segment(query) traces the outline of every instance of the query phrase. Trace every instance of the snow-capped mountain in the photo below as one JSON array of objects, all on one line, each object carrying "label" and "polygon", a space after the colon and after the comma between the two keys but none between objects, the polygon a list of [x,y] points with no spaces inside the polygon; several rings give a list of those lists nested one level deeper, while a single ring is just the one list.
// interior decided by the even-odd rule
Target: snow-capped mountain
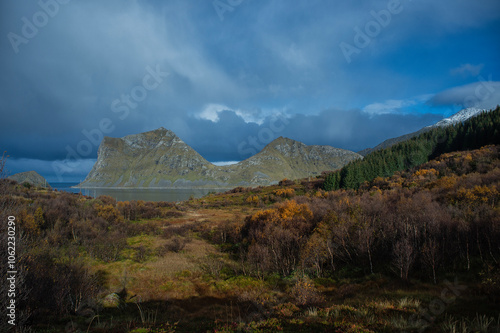
[{"label": "snow-capped mountain", "polygon": [[462,110],[455,114],[450,117],[444,119],[433,125],[432,125],[425,128],[445,127],[457,124],[458,123],[463,122],[483,112],[487,112],[491,110],[487,109],[482,109],[471,107],[472,108],[467,108]]},{"label": "snow-capped mountain", "polygon": [[398,137],[386,140],[373,148],[368,148],[358,152],[360,155],[365,156],[372,152],[376,151],[380,149],[384,149],[403,141],[405,141],[437,127],[445,127],[454,125],[458,123],[463,122],[483,112],[488,112],[492,110],[488,109],[482,109],[471,107],[462,110],[455,114],[450,117],[443,119],[435,124],[423,128],[418,131],[411,133]]}]

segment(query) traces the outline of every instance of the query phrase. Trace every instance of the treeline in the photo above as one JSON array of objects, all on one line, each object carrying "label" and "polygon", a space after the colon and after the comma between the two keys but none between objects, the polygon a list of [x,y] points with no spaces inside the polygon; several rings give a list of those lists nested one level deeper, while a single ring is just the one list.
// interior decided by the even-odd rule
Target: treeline
[{"label": "treeline", "polygon": [[418,168],[367,183],[359,191],[341,190],[297,197],[247,217],[240,233],[228,233],[236,238],[227,240],[238,245],[240,258],[245,260],[253,275],[262,276],[277,273],[286,277],[298,270],[317,277],[360,277],[374,273],[397,277],[407,281],[412,278],[436,282],[442,277],[464,274],[481,277],[486,293],[498,298],[500,294],[500,192],[500,146],[489,146],[479,150],[446,154]]},{"label": "treeline", "polygon": [[416,137],[388,148],[371,153],[362,160],[358,160],[350,163],[338,171],[327,175],[323,186],[325,190],[348,189],[357,189],[363,182],[372,180],[378,177],[389,177],[395,172],[415,167],[432,159],[442,154],[457,151],[476,149],[489,144],[500,144],[500,106],[494,110],[483,113],[462,123],[444,128],[435,128]]}]

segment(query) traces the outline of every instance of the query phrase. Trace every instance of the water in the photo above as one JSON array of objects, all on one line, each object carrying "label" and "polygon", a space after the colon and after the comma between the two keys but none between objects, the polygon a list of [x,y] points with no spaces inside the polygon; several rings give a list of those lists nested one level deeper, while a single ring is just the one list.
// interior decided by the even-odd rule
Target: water
[{"label": "water", "polygon": [[72,193],[80,193],[84,195],[95,197],[102,195],[110,196],[119,201],[141,200],[148,201],[165,201],[172,202],[188,200],[191,197],[199,198],[212,192],[222,192],[228,189],[111,189],[107,188],[87,189],[71,188],[79,183],[51,183],[52,188],[60,191],[64,191]]}]

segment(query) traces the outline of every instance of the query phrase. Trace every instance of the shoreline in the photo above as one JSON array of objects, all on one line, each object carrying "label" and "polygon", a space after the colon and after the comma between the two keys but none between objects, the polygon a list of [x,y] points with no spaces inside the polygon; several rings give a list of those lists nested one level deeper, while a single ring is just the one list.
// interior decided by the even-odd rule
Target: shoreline
[{"label": "shoreline", "polygon": [[194,190],[198,189],[203,190],[223,190],[225,189],[230,190],[240,186],[228,187],[86,187],[72,186],[69,188],[78,189],[111,189],[128,190],[126,189],[135,190],[141,189],[148,190],[154,190],[158,189],[163,190],[167,189],[170,190],[180,189],[187,190]]}]

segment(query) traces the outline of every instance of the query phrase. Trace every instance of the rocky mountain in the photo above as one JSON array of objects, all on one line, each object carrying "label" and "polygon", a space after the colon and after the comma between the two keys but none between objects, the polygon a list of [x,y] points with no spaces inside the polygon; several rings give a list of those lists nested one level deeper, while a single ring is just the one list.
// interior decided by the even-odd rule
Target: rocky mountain
[{"label": "rocky mountain", "polygon": [[14,180],[21,184],[27,183],[33,186],[40,187],[51,188],[51,187],[44,177],[41,176],[41,175],[34,171],[28,171],[26,172],[18,173],[8,177],[8,179]]},{"label": "rocky mountain", "polygon": [[336,170],[351,161],[362,157],[357,153],[328,146],[309,146],[293,140],[281,137],[268,144],[262,151],[246,160],[233,165],[217,166],[210,163],[171,131],[161,128],[153,131],[119,138],[105,137],[99,148],[97,161],[85,180],[77,187],[130,187],[153,188],[179,188],[202,187],[208,188],[267,185],[276,183],[285,178],[294,179],[317,175],[326,170]]},{"label": "rocky mountain", "polygon": [[372,152],[382,149],[388,148],[400,142],[408,140],[432,129],[438,127],[445,127],[454,125],[458,123],[463,122],[470,118],[474,117],[482,112],[486,112],[491,111],[488,109],[466,108],[453,115],[450,117],[443,119],[435,124],[423,128],[415,132],[404,135],[399,137],[393,138],[386,140],[380,144],[373,148],[368,148],[358,152],[360,155],[365,156]]}]

